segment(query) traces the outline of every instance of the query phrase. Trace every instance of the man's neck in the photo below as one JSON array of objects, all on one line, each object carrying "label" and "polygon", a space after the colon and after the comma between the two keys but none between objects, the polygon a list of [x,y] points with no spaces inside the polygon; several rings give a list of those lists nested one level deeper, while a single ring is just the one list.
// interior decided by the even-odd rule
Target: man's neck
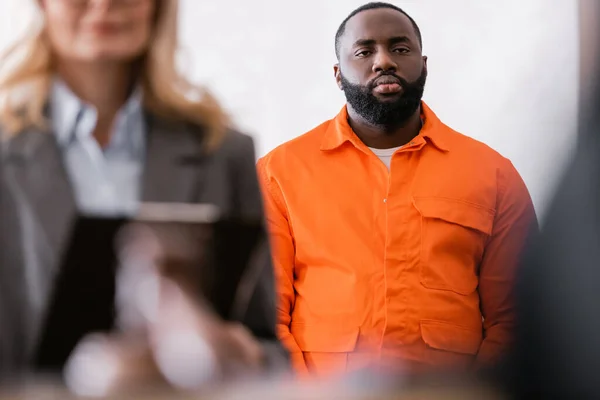
[{"label": "man's neck", "polygon": [[388,130],[368,123],[353,110],[348,105],[348,120],[349,124],[355,133],[365,145],[372,148],[383,149],[399,147],[404,145],[410,141],[419,134],[422,125],[420,109],[415,112],[406,122],[403,126]]}]

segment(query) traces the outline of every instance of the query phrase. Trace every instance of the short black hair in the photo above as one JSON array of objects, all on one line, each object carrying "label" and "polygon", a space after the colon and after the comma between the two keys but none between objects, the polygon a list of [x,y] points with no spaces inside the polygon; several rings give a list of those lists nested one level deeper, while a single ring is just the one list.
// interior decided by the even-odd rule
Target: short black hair
[{"label": "short black hair", "polygon": [[339,52],[340,48],[340,40],[343,35],[345,31],[346,25],[349,20],[356,15],[364,11],[378,9],[390,9],[395,10],[401,13],[407,17],[412,24],[416,34],[420,46],[423,47],[422,38],[420,29],[416,23],[413,18],[400,8],[392,4],[384,2],[370,2],[356,9],[349,14],[343,21],[339,27],[336,33],[335,38],[335,50],[336,56],[339,60],[340,56]]}]

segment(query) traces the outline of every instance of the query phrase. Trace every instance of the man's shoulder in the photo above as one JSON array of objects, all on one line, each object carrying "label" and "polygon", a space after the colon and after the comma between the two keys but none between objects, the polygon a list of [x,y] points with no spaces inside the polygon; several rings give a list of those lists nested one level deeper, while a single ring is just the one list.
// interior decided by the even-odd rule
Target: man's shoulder
[{"label": "man's shoulder", "polygon": [[487,144],[479,140],[455,130],[449,127],[445,126],[445,133],[452,146],[452,150],[456,150],[462,159],[470,159],[474,161],[481,161],[487,164],[493,164],[498,167],[510,164],[510,161],[499,152]]}]

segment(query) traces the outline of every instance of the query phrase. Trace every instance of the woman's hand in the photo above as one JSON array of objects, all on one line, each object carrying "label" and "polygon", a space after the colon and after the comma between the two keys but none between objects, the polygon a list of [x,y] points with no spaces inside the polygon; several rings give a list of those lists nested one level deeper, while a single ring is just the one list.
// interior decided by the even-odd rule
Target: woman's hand
[{"label": "woman's hand", "polygon": [[150,346],[159,369],[166,378],[174,385],[185,389],[208,383],[225,379],[238,379],[254,375],[262,370],[264,362],[263,352],[259,343],[245,327],[239,324],[226,322],[214,315],[209,308],[198,302],[186,293],[180,286],[166,278],[160,278],[160,290],[157,314],[154,320],[149,322],[148,327]]},{"label": "woman's hand", "polygon": [[[138,323],[135,329],[110,336],[94,335],[84,339],[74,352],[65,371],[67,384],[75,392],[84,395],[102,395],[136,388],[161,386],[193,391],[225,381],[251,378],[261,372],[264,365],[264,355],[260,344],[243,325],[224,321],[185,292],[179,285],[169,279],[155,275],[157,293],[130,297],[142,302],[149,302],[151,297],[157,294],[154,310],[146,304],[129,304],[129,307],[140,307],[145,309],[131,315],[144,315],[145,322],[143,330]],[[148,291],[151,286],[145,280],[144,290]]]}]

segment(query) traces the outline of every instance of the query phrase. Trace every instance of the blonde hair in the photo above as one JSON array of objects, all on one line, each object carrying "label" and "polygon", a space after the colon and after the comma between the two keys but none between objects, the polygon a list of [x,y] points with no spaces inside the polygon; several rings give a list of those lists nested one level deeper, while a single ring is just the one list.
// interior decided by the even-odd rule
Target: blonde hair
[{"label": "blonde hair", "polygon": [[[212,148],[217,146],[229,122],[228,117],[217,101],[205,88],[191,83],[178,72],[176,66],[178,0],[156,0],[156,16],[152,40],[146,53],[141,59],[140,78],[143,90],[144,107],[152,114],[169,119],[190,122],[204,127],[208,134],[207,147]],[[43,15],[41,9],[32,32],[12,45],[0,58],[0,124],[7,135],[13,136],[31,127],[42,129],[47,127],[45,112],[53,72],[53,61],[52,50],[46,34]]]}]

